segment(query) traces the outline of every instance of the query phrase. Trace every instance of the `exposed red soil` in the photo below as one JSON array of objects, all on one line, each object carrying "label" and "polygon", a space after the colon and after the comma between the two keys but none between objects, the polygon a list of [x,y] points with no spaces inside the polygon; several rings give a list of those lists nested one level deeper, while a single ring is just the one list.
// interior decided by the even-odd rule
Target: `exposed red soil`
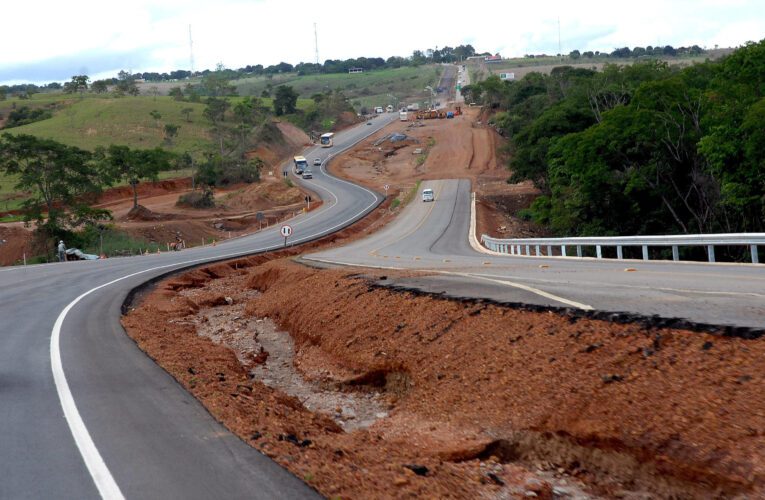
[{"label": "exposed red soil", "polygon": [[[765,341],[727,338],[679,330],[653,329],[586,319],[574,320],[555,313],[532,312],[481,303],[463,302],[378,288],[352,270],[317,271],[288,261],[262,256],[205,267],[165,281],[123,320],[131,336],[234,432],[328,496],[382,498],[430,495],[434,497],[523,496],[536,472],[526,469],[531,464],[589,484],[595,493],[611,497],[632,490],[662,497],[703,498],[762,494],[765,474],[765,400],[760,389],[765,377],[759,367],[765,353]],[[196,335],[194,327],[178,322],[196,315],[201,304],[179,296],[177,291],[189,287],[205,287],[213,279],[217,289],[255,289],[262,293],[246,304],[249,315],[270,318],[291,334],[296,344],[296,365],[306,378],[385,393],[390,415],[366,429],[344,434],[330,418],[304,409],[300,402],[249,379],[233,352]],[[427,476],[412,475],[403,465],[414,463],[428,467]],[[342,367],[340,378],[328,379],[327,366]],[[551,485],[542,480],[543,489],[549,493]],[[504,486],[489,477],[489,470]]]},{"label": "exposed red soil", "polygon": [[[540,192],[529,183],[510,185],[506,181],[511,173],[505,168],[506,160],[501,149],[501,138],[492,128],[485,125],[485,117],[478,108],[463,108],[464,114],[453,119],[436,119],[417,122],[397,122],[362,142],[329,164],[330,171],[334,174],[378,190],[387,184],[394,193],[405,192],[419,180],[455,178],[469,178],[478,199],[477,207],[479,236],[484,233],[500,237],[541,236],[545,232],[537,225],[516,216],[517,211],[528,207]],[[378,142],[387,135],[394,132],[406,134],[409,139],[399,142]],[[417,165],[416,149],[421,149],[427,157],[422,165]]]},{"label": "exposed red soil", "polygon": [[19,224],[6,224],[0,226],[0,266],[13,265],[23,258],[25,252],[28,258],[32,256],[33,233]]}]

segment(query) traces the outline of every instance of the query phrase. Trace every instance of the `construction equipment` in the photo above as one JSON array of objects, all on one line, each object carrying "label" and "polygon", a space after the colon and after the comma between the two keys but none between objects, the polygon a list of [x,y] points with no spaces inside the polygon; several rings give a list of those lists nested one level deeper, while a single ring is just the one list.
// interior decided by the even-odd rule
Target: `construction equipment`
[{"label": "construction equipment", "polygon": [[417,120],[430,119],[436,119],[453,118],[462,114],[461,107],[457,105],[454,111],[438,110],[433,109],[421,111],[417,112],[416,117]]}]

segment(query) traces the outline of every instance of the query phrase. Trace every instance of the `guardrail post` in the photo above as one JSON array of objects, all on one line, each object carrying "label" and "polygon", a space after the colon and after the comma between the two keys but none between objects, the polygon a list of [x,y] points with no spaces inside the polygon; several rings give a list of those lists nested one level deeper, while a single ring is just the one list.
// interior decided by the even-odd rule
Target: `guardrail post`
[{"label": "guardrail post", "polygon": [[754,245],[750,245],[750,249],[752,262],[753,264],[757,264],[759,263],[758,254],[758,249],[756,244],[752,244]]},{"label": "guardrail post", "polygon": [[647,245],[642,245],[642,256],[643,260],[649,260],[648,247]]},{"label": "guardrail post", "polygon": [[675,261],[679,261],[679,250],[677,245],[673,245],[672,248],[673,260]]},{"label": "guardrail post", "polygon": [[521,244],[517,245],[517,250],[516,248],[517,255],[522,255],[521,245],[519,245]]},{"label": "guardrail post", "polygon": [[526,256],[530,256],[530,247],[531,246],[527,245],[525,247],[526,252]]},{"label": "guardrail post", "polygon": [[564,257],[568,256],[567,255],[566,250],[566,245],[561,245],[561,255]]},{"label": "guardrail post", "polygon": [[536,245],[535,249],[536,255],[536,256],[540,256],[541,252],[540,251],[540,245]]},{"label": "guardrail post", "polygon": [[600,259],[602,258],[602,254],[601,245],[597,245],[596,248],[596,254],[598,259]]},{"label": "guardrail post", "polygon": [[617,259],[619,260],[623,260],[623,252],[622,247],[621,245],[617,245]]},{"label": "guardrail post", "polygon": [[708,259],[710,263],[714,263],[715,261],[714,245],[709,245],[707,246],[708,254]]},{"label": "guardrail post", "polygon": [[576,247],[577,251],[577,257],[580,258],[582,257],[582,249],[581,245],[577,245]]},{"label": "guardrail post", "polygon": [[553,246],[549,245],[547,247],[547,257],[552,256],[553,252],[552,251],[552,247]]}]

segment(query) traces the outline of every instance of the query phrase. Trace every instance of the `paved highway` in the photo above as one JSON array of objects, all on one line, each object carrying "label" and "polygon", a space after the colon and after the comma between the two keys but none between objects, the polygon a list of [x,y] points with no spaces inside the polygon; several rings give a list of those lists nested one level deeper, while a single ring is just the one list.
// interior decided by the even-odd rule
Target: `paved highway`
[{"label": "paved highway", "polygon": [[[65,263],[0,269],[0,475],[0,498],[164,498],[304,498],[317,496],[310,488],[220,426],[197,401],[135,346],[119,325],[120,307],[130,289],[149,279],[169,271],[212,260],[275,249],[284,245],[276,227],[256,234],[209,247],[151,256]],[[294,231],[289,243],[304,242],[334,231],[357,220],[379,204],[380,195],[325,174],[323,165],[307,183],[326,201],[319,209],[291,220]],[[310,160],[317,157],[325,159],[386,125],[396,115],[385,115],[337,135],[333,149],[314,148],[304,154]]]},{"label": "paved highway", "polygon": [[305,259],[328,263],[400,269],[427,270],[429,276],[388,280],[387,283],[458,296],[481,297],[503,301],[614,312],[624,312],[668,318],[680,318],[700,323],[765,329],[765,265],[750,265],[629,261],[562,258],[498,256],[482,254],[472,248],[468,240],[471,211],[470,183],[466,180],[425,181],[420,188],[431,187],[436,191],[436,202],[424,204],[419,196],[385,229],[350,245],[309,255]]}]

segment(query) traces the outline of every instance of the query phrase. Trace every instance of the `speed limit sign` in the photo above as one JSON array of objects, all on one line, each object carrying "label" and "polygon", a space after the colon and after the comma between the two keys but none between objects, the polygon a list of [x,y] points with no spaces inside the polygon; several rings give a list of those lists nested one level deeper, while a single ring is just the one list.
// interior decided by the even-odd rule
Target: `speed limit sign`
[{"label": "speed limit sign", "polygon": [[292,233],[292,227],[289,225],[282,225],[280,229],[281,235],[286,238],[290,236]]}]

